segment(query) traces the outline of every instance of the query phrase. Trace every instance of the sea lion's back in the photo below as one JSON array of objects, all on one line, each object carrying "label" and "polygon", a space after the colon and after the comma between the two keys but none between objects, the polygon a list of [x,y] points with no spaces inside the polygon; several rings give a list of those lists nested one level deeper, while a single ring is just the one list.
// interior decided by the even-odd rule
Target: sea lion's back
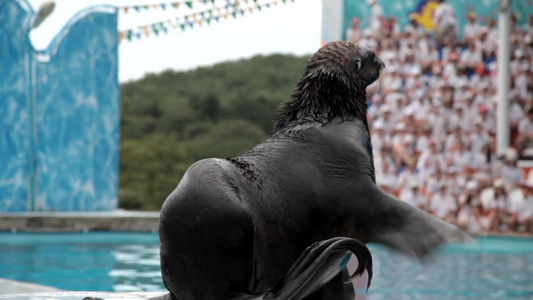
[{"label": "sea lion's back", "polygon": [[224,159],[206,159],[197,162],[190,167],[184,175],[178,186],[165,201],[161,211],[159,232],[161,261],[163,281],[168,290],[178,299],[228,299],[237,291],[244,292],[248,290],[248,282],[252,272],[253,223],[249,213],[235,192],[235,180],[229,164]]}]

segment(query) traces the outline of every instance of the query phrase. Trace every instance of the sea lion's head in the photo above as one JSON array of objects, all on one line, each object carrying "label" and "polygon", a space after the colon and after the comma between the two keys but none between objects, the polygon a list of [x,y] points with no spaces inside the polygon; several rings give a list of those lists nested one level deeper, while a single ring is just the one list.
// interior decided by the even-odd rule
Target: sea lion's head
[{"label": "sea lion's head", "polygon": [[273,128],[273,134],[286,131],[298,125],[306,123],[318,123],[325,124],[337,117],[343,120],[356,118],[366,124],[366,112],[367,106],[366,87],[381,77],[385,64],[369,48],[349,42],[339,42],[330,42],[320,49],[309,59],[303,75],[299,81],[291,99],[282,105],[279,110],[280,115]]},{"label": "sea lion's head", "polygon": [[333,77],[347,85],[360,87],[362,85],[365,87],[377,80],[380,76],[385,66],[384,62],[376,56],[375,52],[367,47],[349,42],[337,41],[327,44],[318,50],[309,60],[304,73],[304,77],[313,77],[320,78],[324,76]]}]

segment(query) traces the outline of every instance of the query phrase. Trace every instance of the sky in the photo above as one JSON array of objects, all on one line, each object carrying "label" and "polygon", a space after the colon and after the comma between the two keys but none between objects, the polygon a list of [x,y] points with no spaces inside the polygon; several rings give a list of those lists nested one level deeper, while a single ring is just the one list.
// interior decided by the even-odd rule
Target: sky
[{"label": "sky", "polygon": [[[149,73],[158,73],[166,69],[181,70],[193,69],[199,66],[208,66],[220,62],[250,57],[259,54],[286,53],[301,55],[314,53],[320,46],[321,16],[321,0],[296,0],[293,2],[281,3],[276,6],[233,19],[232,17],[210,25],[197,26],[193,29],[171,29],[167,35],[143,37],[139,40],[133,38],[131,42],[124,39],[119,46],[119,81],[123,82],[138,79]],[[30,35],[33,45],[37,50],[45,48],[64,25],[75,13],[89,6],[106,4],[120,6],[163,3],[171,3],[163,0],[126,0],[122,1],[82,0],[55,0],[56,5],[53,13],[37,28],[32,31]],[[183,4],[178,10],[169,8],[165,11],[158,9],[151,9],[138,12],[131,9],[126,13],[121,9],[119,12],[118,31],[174,18],[188,12]],[[44,0],[27,0],[36,10]]]}]

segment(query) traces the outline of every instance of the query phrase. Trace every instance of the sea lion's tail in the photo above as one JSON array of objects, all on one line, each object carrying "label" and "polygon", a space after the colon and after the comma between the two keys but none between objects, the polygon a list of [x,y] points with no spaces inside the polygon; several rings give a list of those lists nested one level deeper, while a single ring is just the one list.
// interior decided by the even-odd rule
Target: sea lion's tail
[{"label": "sea lion's tail", "polygon": [[355,255],[359,263],[357,268],[350,277],[350,279],[363,274],[366,269],[368,273],[368,278],[367,291],[370,286],[372,275],[372,259],[371,254],[367,247],[361,242],[354,239],[343,237],[338,237],[315,243],[307,248],[300,256],[280,282],[267,293],[260,295],[239,295],[231,300],[273,299],[294,300],[301,299],[309,295],[327,283],[345,269],[352,252]]}]

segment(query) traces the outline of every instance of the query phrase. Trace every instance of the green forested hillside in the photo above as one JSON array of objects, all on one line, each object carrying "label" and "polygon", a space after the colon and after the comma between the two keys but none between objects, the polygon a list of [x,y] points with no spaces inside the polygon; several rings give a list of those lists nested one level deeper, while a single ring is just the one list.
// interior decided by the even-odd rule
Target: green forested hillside
[{"label": "green forested hillside", "polygon": [[250,59],[223,63],[186,72],[166,71],[160,74],[151,74],[140,80],[121,84],[121,133],[119,206],[128,209],[158,210],[166,197],[176,186],[189,165],[200,159],[208,157],[230,157],[243,153],[259,142],[269,131],[275,117],[275,111],[280,104],[288,99],[302,73],[308,57],[298,57],[287,55],[273,55],[269,56],[256,56]]}]

